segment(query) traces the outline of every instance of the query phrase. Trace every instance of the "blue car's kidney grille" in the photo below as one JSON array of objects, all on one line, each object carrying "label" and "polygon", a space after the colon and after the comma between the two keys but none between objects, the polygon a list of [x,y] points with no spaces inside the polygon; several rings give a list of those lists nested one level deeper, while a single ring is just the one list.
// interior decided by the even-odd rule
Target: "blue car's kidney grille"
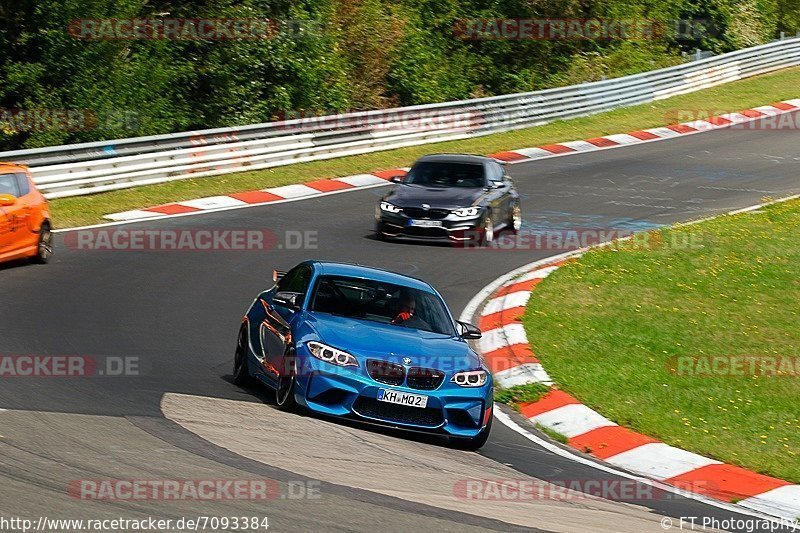
[{"label": "blue car's kidney grille", "polygon": [[387,361],[373,360],[371,359],[367,361],[367,369],[371,378],[379,382],[391,385],[401,385],[405,379],[405,368],[401,365]]},{"label": "blue car's kidney grille", "polygon": [[415,367],[408,368],[407,381],[407,385],[411,388],[425,390],[432,390],[438,388],[444,380],[444,373],[434,369]]},{"label": "blue car's kidney grille", "polygon": [[353,406],[353,410],[358,414],[365,417],[390,422],[394,422],[412,425],[432,427],[440,426],[444,422],[442,410],[435,408],[420,408],[381,402],[374,399],[361,396],[357,399]]}]

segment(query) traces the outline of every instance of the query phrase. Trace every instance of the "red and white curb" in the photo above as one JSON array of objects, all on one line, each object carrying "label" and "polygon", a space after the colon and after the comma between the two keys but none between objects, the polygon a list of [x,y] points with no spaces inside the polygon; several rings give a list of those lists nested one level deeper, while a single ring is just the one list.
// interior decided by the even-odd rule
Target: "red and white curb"
[{"label": "red and white curb", "polygon": [[[520,405],[520,412],[533,423],[549,428],[565,436],[569,446],[612,465],[683,490],[783,519],[796,521],[800,516],[800,486],[695,454],[666,444],[618,425],[563,391],[553,388],[539,401]],[[543,383],[552,387],[553,383],[531,349],[521,319],[532,290],[545,278],[567,260],[580,256],[580,251],[543,262],[535,263],[502,278],[485,293],[490,295],[483,305],[469,307],[461,317],[468,319],[479,315],[479,324],[484,334],[478,345],[499,386],[504,387],[532,383]]]},{"label": "red and white curb", "polygon": [[[651,142],[731,127],[756,120],[775,121],[770,127],[780,127],[778,116],[800,110],[800,99],[794,99],[742,111],[690,122],[588,139],[494,153],[488,156],[511,164]],[[392,176],[404,174],[409,168],[404,168],[330,179],[323,179],[305,183],[171,203],[158,206],[105,215],[106,219],[121,222],[183,215],[211,211],[218,211],[307,198],[370,187],[386,186]]]},{"label": "red and white curb", "polygon": [[[737,126],[746,123],[760,120],[764,122],[766,127],[778,128],[783,126],[777,116],[800,110],[800,99],[793,99],[734,113],[729,113],[701,120],[635,131],[623,134],[616,134],[588,139],[514,150],[491,154],[492,157],[512,163],[524,162],[532,160],[619,147],[667,139]],[[794,129],[797,125],[793,122],[785,125]]]},{"label": "red and white curb", "polygon": [[405,175],[409,169],[403,168],[330,179],[322,179],[301,184],[294,184],[254,191],[243,192],[226,195],[208,197],[195,200],[176,202],[138,210],[127,211],[104,216],[104,218],[116,221],[127,221],[210,211],[217,211],[307,198],[346,191],[387,185],[393,176]]}]

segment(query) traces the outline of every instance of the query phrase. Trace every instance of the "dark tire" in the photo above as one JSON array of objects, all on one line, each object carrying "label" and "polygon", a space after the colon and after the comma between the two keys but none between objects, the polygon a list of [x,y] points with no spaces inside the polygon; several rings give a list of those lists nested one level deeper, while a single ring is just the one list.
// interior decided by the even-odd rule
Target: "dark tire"
[{"label": "dark tire", "polygon": [[383,224],[380,222],[376,222],[375,227],[375,238],[379,241],[387,242],[389,239],[385,234],[383,231]]},{"label": "dark tire", "polygon": [[253,380],[249,373],[247,365],[247,341],[246,336],[247,332],[245,326],[240,331],[237,341],[237,346],[234,358],[233,383],[239,386],[245,386],[251,384]]},{"label": "dark tire", "polygon": [[519,232],[521,228],[522,222],[521,208],[519,202],[514,202],[511,207],[508,214],[506,223],[508,229],[515,233]]},{"label": "dark tire", "polygon": [[493,416],[487,425],[479,434],[472,438],[468,438],[450,437],[450,442],[453,447],[466,450],[475,451],[479,449],[485,445],[489,437],[491,431],[493,420]]},{"label": "dark tire", "polygon": [[45,222],[42,225],[40,230],[36,253],[32,259],[34,263],[41,264],[48,264],[53,254],[52,235],[51,228],[49,223]]},{"label": "dark tire", "polygon": [[294,393],[296,380],[294,372],[292,372],[287,376],[281,376],[278,381],[278,385],[276,389],[276,406],[282,411],[292,412],[297,410],[297,404]]}]

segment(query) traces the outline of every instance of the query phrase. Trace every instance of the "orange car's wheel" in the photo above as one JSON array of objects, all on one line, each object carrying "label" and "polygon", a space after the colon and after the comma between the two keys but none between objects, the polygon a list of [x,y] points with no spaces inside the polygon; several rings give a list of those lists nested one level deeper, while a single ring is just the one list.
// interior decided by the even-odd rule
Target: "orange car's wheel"
[{"label": "orange car's wheel", "polygon": [[45,222],[40,229],[36,253],[33,257],[34,262],[41,264],[46,264],[49,262],[53,252],[52,237],[51,229],[49,223]]}]

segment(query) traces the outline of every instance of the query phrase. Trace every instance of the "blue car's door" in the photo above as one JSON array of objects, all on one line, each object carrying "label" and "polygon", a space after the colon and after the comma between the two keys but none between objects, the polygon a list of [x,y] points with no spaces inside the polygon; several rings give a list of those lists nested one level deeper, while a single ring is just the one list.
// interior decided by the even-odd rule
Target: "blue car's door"
[{"label": "blue car's door", "polygon": [[301,264],[288,272],[278,283],[271,295],[266,302],[266,316],[261,326],[260,339],[264,357],[263,365],[269,380],[275,383],[279,376],[288,374],[291,369],[291,365],[287,363],[286,357],[294,354],[294,340],[292,336],[292,324],[296,319],[307,295],[313,271],[311,266],[307,264]]}]

